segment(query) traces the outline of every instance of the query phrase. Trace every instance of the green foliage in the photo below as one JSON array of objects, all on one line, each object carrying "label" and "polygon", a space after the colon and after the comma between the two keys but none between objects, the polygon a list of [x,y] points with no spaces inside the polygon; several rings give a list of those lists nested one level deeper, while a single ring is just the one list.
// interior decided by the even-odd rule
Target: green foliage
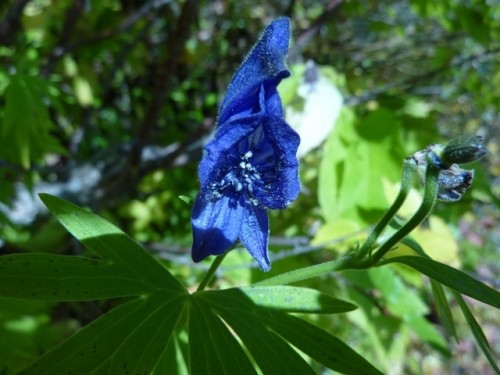
[{"label": "green foliage", "polygon": [[[351,311],[356,306],[314,290],[284,286],[235,288],[216,291],[201,291],[191,294],[163,267],[134,241],[109,222],[70,203],[44,194],[42,200],[65,228],[95,254],[97,258],[42,254],[18,254],[1,257],[0,293],[2,297],[15,297],[46,301],[90,300],[127,297],[123,302],[30,364],[19,374],[47,374],[71,372],[77,362],[81,373],[149,372],[154,369],[169,344],[186,323],[189,334],[190,352],[189,368],[191,373],[233,373],[237,371],[254,373],[251,361],[221,319],[225,321],[238,335],[256,363],[266,373],[282,371],[314,373],[308,363],[286,343],[288,341],[325,366],[350,374],[379,373],[370,364],[338,339],[299,319],[290,317],[283,312],[321,313],[328,314]],[[316,350],[301,337],[307,330],[311,332],[307,340],[313,341],[323,349]]]},{"label": "green foliage", "polygon": [[5,90],[5,105],[4,114],[1,125],[0,144],[0,156],[27,169],[33,161],[39,161],[44,154],[48,152],[64,153],[64,149],[59,146],[57,141],[49,134],[54,127],[49,117],[48,111],[44,101],[48,99],[48,88],[46,82],[39,77],[16,74],[10,78],[9,84]]},{"label": "green foliage", "polygon": [[[498,325],[498,292],[493,289],[496,273],[499,194],[500,156],[497,128],[500,76],[498,4],[486,0],[456,1],[339,2],[302,0],[288,2],[104,1],[95,2],[38,0],[0,2],[0,174],[0,373],[116,373],[145,371],[152,374],[227,373],[324,373],[330,371],[358,374],[397,372],[412,375],[434,372],[480,373],[487,365],[500,374],[494,359],[498,336],[488,330]],[[291,17],[293,34],[288,62],[292,75],[279,86],[284,105],[300,113],[308,93],[298,92],[309,74],[306,62],[313,59],[322,78],[342,92],[345,104],[324,143],[301,158],[302,195],[288,210],[270,213],[272,270],[267,275],[255,269],[250,257],[239,248],[230,252],[206,291],[194,291],[209,265],[190,262],[190,209],[199,185],[195,177],[203,143],[210,136],[221,96],[239,63],[269,19],[286,14]],[[366,250],[365,262],[413,217],[422,200],[421,190],[412,183],[396,217],[369,246],[363,247],[368,231],[398,195],[402,160],[419,149],[467,133],[484,135],[488,156],[469,167],[476,171],[473,186],[459,203],[436,203],[430,216],[408,236],[393,244],[380,262],[355,264],[350,256],[361,249]],[[41,209],[35,192],[46,192],[87,207],[107,219],[45,194],[42,200],[76,240]],[[465,343],[470,352],[457,354],[456,341]],[[122,227],[132,239],[110,222]]]},{"label": "green foliage", "polygon": [[465,273],[449,266],[426,258],[407,256],[409,257],[400,257],[390,258],[386,263],[397,262],[402,263],[416,269],[422,273],[462,294],[468,295],[473,298],[497,308],[500,308],[500,293],[493,289],[479,282]]}]

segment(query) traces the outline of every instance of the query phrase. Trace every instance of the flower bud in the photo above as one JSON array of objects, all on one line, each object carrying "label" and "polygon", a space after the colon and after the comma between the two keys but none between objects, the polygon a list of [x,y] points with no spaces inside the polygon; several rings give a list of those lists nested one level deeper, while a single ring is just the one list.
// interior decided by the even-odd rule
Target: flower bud
[{"label": "flower bud", "polygon": [[482,142],[483,141],[482,137],[474,135],[464,135],[453,140],[446,145],[441,155],[441,158],[444,163],[448,165],[455,164],[463,164],[473,162],[486,154],[486,150]]},{"label": "flower bud", "polygon": [[438,194],[437,198],[442,201],[451,202],[460,200],[465,192],[471,187],[474,177],[474,171],[461,169],[457,164],[453,164],[450,168],[440,171],[438,179]]}]

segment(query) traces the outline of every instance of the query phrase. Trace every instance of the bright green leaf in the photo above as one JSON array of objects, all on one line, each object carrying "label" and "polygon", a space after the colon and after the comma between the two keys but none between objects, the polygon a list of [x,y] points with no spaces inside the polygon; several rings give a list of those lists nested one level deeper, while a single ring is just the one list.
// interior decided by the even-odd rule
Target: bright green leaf
[{"label": "bright green leaf", "polygon": [[61,223],[64,227],[88,248],[94,251],[100,256],[112,262],[128,267],[131,277],[145,282],[157,288],[168,289],[172,292],[185,293],[184,287],[162,266],[133,240],[118,228],[106,220],[67,201],[45,194],[39,194],[42,200],[51,212]]},{"label": "bright green leaf", "polygon": [[[339,313],[351,311],[358,307],[350,303],[330,296],[313,289],[304,288],[289,286],[251,286],[239,289],[258,306],[290,312],[313,313]],[[223,293],[230,293],[235,290],[224,290]]]}]

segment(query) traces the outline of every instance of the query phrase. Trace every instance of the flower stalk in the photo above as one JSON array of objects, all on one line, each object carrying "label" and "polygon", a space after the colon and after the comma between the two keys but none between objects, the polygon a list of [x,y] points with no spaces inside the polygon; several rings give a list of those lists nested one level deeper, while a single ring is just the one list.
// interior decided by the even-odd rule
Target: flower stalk
[{"label": "flower stalk", "polygon": [[416,172],[416,163],[410,158],[405,159],[403,164],[402,181],[398,195],[393,203],[373,229],[364,243],[355,253],[355,260],[361,261],[367,256],[371,254],[372,249],[373,249],[378,238],[401,207],[409,194]]},{"label": "flower stalk", "polygon": [[227,252],[215,257],[209,269],[206,273],[198,286],[196,290],[196,292],[203,291],[208,285],[211,281],[215,274],[218,268],[221,264],[227,254]]},{"label": "flower stalk", "polygon": [[[446,149],[450,159],[465,162],[470,162],[482,157],[485,153],[479,142],[478,137],[461,137],[459,141],[453,140],[446,148],[440,145],[432,145],[421,151],[419,151],[404,160],[403,167],[402,180],[400,190],[394,202],[371,232],[363,245],[338,259],[292,271],[264,280],[258,285],[266,285],[287,284],[324,275],[329,273],[346,269],[365,269],[380,265],[386,255],[430,214],[437,200],[450,201],[458,200],[471,185],[473,177],[473,171],[462,170],[457,164],[447,164],[442,161],[440,151]],[[409,194],[415,175],[423,171],[424,192],[422,201],[420,206],[413,216],[396,232],[380,246],[375,249],[377,240],[390,222],[395,216]]]}]

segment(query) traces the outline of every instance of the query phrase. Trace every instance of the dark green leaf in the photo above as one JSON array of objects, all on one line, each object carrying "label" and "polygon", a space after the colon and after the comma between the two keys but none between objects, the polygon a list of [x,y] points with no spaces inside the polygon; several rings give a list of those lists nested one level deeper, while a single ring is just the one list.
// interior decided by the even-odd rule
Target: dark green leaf
[{"label": "dark green leaf", "polygon": [[314,374],[313,370],[295,350],[291,348],[289,344],[273,332],[268,330],[261,320],[260,316],[247,311],[239,311],[231,306],[224,308],[217,307],[217,312],[224,320],[235,332],[242,341],[260,369],[265,374]]},{"label": "dark green leaf", "polygon": [[261,316],[270,328],[303,352],[327,367],[331,369],[345,374],[356,375],[382,374],[379,370],[374,367],[362,356],[357,353],[346,344],[328,333],[303,320],[290,315],[277,312],[271,312]]},{"label": "dark green leaf", "polygon": [[484,353],[492,367],[498,375],[500,374],[500,370],[497,365],[489,344],[480,326],[469,309],[462,296],[458,293],[454,291],[454,295],[465,318],[478,345],[482,352]]},{"label": "dark green leaf", "polygon": [[190,372],[193,375],[199,374],[203,375],[208,374],[256,374],[254,367],[238,342],[229,330],[213,312],[209,305],[198,299],[193,298],[189,315],[189,330]]},{"label": "dark green leaf", "polygon": [[452,314],[447,300],[442,285],[435,281],[431,279],[431,283],[436,309],[441,322],[447,334],[452,336],[456,339],[458,338],[457,336],[456,329]]},{"label": "dark green leaf", "polygon": [[50,374],[87,373],[124,373],[128,371],[132,373],[144,372],[149,373],[153,368],[164,350],[182,309],[183,298],[173,297],[171,293],[163,292],[158,292],[146,298],[135,299],[112,310],[84,328],[64,342],[54,348],[40,357],[20,374],[49,375]]},{"label": "dark green leaf", "polygon": [[189,371],[187,366],[187,362],[183,356],[180,347],[178,340],[175,334],[172,335],[164,352],[161,358],[157,364],[151,375],[163,375],[167,374],[184,375],[189,375]]},{"label": "dark green leaf", "polygon": [[277,373],[282,374],[294,373],[306,374],[313,373],[311,367],[284,341],[274,333],[268,330],[261,320],[259,313],[265,314],[272,310],[260,308],[256,305],[240,290],[235,289],[231,289],[213,292],[203,292],[196,295],[201,299],[204,300],[214,308],[217,313],[236,333],[240,338],[250,354],[264,374],[273,374]]},{"label": "dark green leaf", "polygon": [[153,288],[132,276],[129,269],[121,264],[113,264],[100,260],[74,256],[67,256],[36,253],[34,254],[20,254],[8,255],[0,257],[0,295],[9,297],[24,298],[35,300],[68,301],[77,301],[92,300],[137,295],[150,292]]},{"label": "dark green leaf", "polygon": [[25,168],[29,168],[32,161],[40,159],[45,152],[52,151],[64,153],[63,149],[59,146],[56,140],[50,133],[53,127],[45,100],[47,96],[47,84],[41,77],[16,74],[11,77],[5,93],[5,114],[0,131],[0,142],[1,146],[0,155],[15,163],[18,163]]}]

